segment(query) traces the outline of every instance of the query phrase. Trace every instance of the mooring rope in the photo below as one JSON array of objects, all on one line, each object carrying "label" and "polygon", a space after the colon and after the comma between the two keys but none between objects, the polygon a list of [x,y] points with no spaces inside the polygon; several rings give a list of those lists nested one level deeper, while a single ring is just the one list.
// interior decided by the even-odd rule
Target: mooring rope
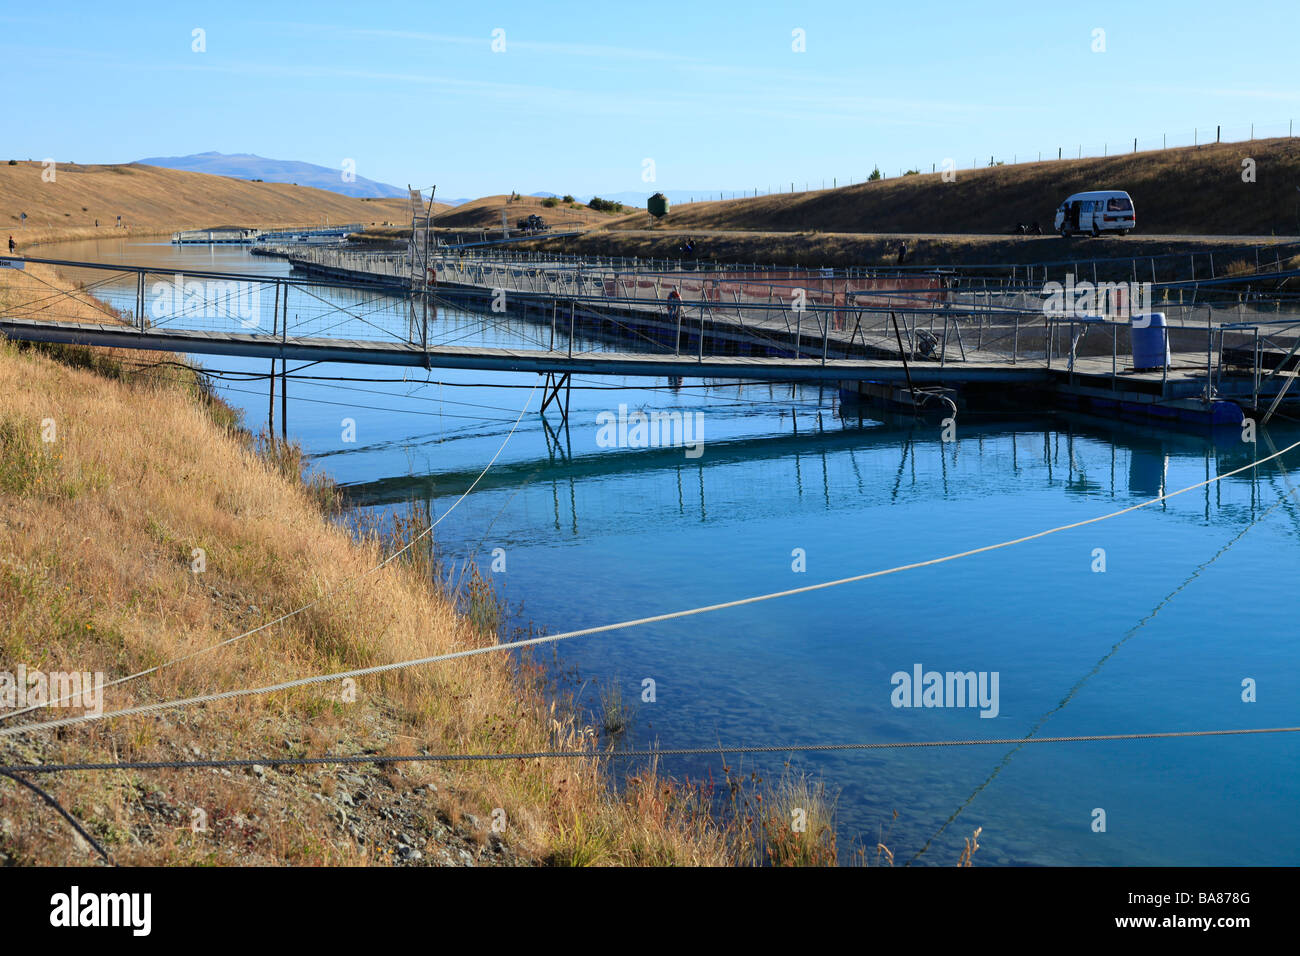
[{"label": "mooring rope", "polygon": [[1042,737],[976,738],[919,741],[725,746],[599,751],[590,750],[452,754],[383,755],[379,754],[331,755],[316,757],[265,757],[176,761],[137,761],[18,765],[7,767],[12,771],[32,774],[83,771],[226,768],[296,766],[418,763],[423,762],[478,762],[541,759],[560,759],[651,758],[684,756],[781,754],[876,750],[922,749],[976,746],[1102,742],[1275,734],[1300,732],[1300,726],[1290,727],[1224,729]]},{"label": "mooring rope", "polygon": [[99,714],[88,714],[24,725],[0,728],[0,737],[46,730],[242,697],[260,695],[311,685],[384,673],[484,654],[548,644],[570,639],[703,614],[818,591],[911,570],[934,566],[968,557],[1014,546],[1062,532],[1109,520],[1210,485],[1264,464],[1300,447],[1299,440],[1283,449],[1251,463],[1183,488],[1116,511],[1012,539],[948,555],[814,584],[719,603],[570,631],[340,672],[310,676],[256,688],[242,688],[137,706]]}]

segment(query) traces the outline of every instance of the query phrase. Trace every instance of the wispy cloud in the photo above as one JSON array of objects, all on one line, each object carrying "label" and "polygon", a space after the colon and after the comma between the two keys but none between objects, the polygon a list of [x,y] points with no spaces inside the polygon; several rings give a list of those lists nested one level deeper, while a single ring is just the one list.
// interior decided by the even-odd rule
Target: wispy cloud
[{"label": "wispy cloud", "polygon": [[[562,56],[628,60],[689,62],[695,59],[665,50],[627,47],[610,45],[556,42],[528,39],[506,32],[507,50],[521,50]],[[343,36],[388,38],[415,42],[489,48],[493,38],[490,33],[478,37],[405,30],[345,27],[323,24],[277,21],[265,25],[292,28],[301,31],[320,32]]]}]

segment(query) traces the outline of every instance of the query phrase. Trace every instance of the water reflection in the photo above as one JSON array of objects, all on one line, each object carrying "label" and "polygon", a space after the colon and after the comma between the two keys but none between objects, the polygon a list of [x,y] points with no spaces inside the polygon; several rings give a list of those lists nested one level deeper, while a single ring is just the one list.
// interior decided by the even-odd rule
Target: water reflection
[{"label": "water reflection", "polygon": [[[620,482],[672,487],[675,512],[708,521],[710,500],[715,503],[714,520],[723,521],[732,511],[720,510],[724,502],[736,505],[739,479],[745,515],[759,519],[770,506],[789,508],[791,498],[804,505],[813,498],[823,510],[856,510],[926,493],[953,500],[969,496],[971,489],[951,478],[948,468],[959,463],[1041,484],[1082,499],[1152,499],[1176,490],[1168,481],[1171,467],[1181,475],[1180,487],[1239,470],[1273,449],[1296,442],[1300,430],[1290,425],[1262,431],[1259,445],[1243,442],[1236,431],[1172,433],[1125,423],[1110,423],[1072,414],[1053,415],[1037,421],[964,418],[955,442],[942,442],[938,427],[910,419],[872,420],[857,406],[846,415],[841,407],[830,428],[824,414],[811,417],[815,425],[798,430],[796,414],[789,417],[788,432],[711,441],[701,459],[688,462],[678,448],[575,451],[571,428],[542,417],[538,424],[544,453],[499,464],[477,482],[480,492],[546,485],[555,499],[575,500],[578,485],[615,488]],[[416,500],[432,505],[469,487],[480,476],[476,462],[467,467],[388,474],[345,484],[346,497],[359,508],[392,507]],[[1254,517],[1270,494],[1258,486],[1284,467],[1275,461],[1224,479],[1250,486],[1249,500],[1228,503],[1227,521]],[[598,496],[587,496],[587,515],[552,513],[552,527],[583,525],[588,533],[598,533],[610,507]],[[1205,519],[1223,507],[1223,483],[1215,482],[1193,492],[1203,499]],[[364,447],[320,456],[325,463],[334,454],[384,455],[385,447]],[[872,461],[871,478],[861,465],[864,456]],[[426,439],[433,445],[447,440],[442,435]],[[1193,477],[1187,466],[1204,468]],[[843,494],[846,477],[853,495]]]}]

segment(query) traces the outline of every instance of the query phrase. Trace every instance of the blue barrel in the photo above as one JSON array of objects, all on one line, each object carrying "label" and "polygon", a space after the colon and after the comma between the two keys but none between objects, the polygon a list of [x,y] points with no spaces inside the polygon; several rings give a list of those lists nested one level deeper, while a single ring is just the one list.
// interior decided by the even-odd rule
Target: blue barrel
[{"label": "blue barrel", "polygon": [[1149,313],[1130,316],[1131,349],[1134,370],[1163,369],[1171,363],[1165,313]]}]

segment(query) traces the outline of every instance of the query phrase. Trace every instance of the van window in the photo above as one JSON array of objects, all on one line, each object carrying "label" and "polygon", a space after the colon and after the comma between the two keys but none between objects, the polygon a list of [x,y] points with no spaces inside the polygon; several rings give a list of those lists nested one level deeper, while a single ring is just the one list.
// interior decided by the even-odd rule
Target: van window
[{"label": "van window", "polygon": [[1126,197],[1112,197],[1107,202],[1107,211],[1114,212],[1118,212],[1129,211],[1133,209],[1130,199]]}]

